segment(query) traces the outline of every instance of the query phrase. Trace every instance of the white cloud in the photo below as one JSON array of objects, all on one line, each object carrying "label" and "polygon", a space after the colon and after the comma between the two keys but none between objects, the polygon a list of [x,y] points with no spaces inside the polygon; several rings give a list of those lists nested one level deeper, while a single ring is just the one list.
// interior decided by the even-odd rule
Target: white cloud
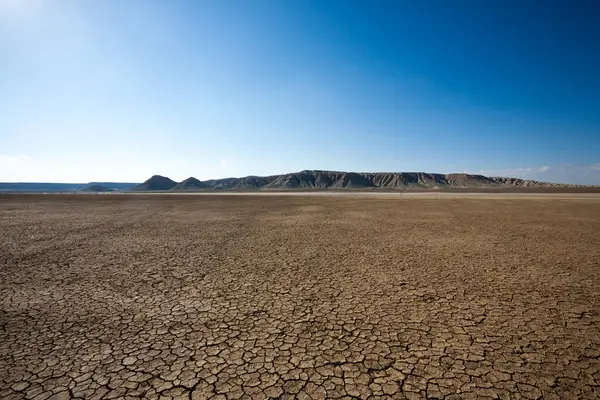
[{"label": "white cloud", "polygon": [[0,182],[68,182],[79,183],[93,181],[101,181],[105,178],[123,177],[119,180],[127,181],[138,180],[152,170],[152,166],[142,163],[133,162],[129,164],[121,163],[113,164],[109,158],[103,161],[90,156],[72,157],[31,157],[27,155],[14,155],[0,154]]},{"label": "white cloud", "polygon": [[160,156],[136,155],[122,148],[113,148],[112,150],[99,153],[89,152],[62,154],[35,154],[31,155],[11,154],[0,154],[0,182],[57,182],[80,183],[95,181],[141,182],[154,174],[159,174],[167,176],[175,180],[180,181],[190,176],[194,176],[202,180],[239,175],[239,170],[235,170],[237,163],[235,157],[203,159],[176,156],[171,158],[166,163]]},{"label": "white cloud", "polygon": [[600,163],[584,165],[566,164],[567,163],[553,166],[527,167],[487,170],[479,170],[477,173],[488,176],[512,177],[516,178],[545,181],[565,183],[584,184],[591,184],[596,185],[600,184]]},{"label": "white cloud", "polygon": [[543,166],[541,167],[513,168],[506,169],[486,170],[480,170],[479,173],[484,175],[491,176],[516,177],[521,177],[525,175],[532,174],[548,172],[552,168],[548,166]]},{"label": "white cloud", "polygon": [[12,155],[0,154],[0,181],[5,180],[18,180],[18,177],[25,171],[30,170],[33,163],[34,162],[32,158],[26,155]]},{"label": "white cloud", "polygon": [[24,155],[10,155],[0,154],[0,173],[5,173],[6,171],[10,171],[17,170],[21,168],[24,168],[31,164],[32,158],[28,156]]},{"label": "white cloud", "polygon": [[26,161],[31,160],[31,157],[25,155],[9,156],[11,155],[0,154],[0,166],[13,164],[14,163],[22,162]]}]

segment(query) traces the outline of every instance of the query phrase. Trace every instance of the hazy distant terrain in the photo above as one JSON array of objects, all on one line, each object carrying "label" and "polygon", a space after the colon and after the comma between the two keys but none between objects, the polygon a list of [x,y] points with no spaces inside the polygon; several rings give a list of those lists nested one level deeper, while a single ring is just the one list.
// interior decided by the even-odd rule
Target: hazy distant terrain
[{"label": "hazy distant terrain", "polygon": [[107,182],[72,183],[58,183],[14,182],[0,182],[0,192],[63,192],[86,191],[121,191],[128,190],[137,185],[137,183]]}]

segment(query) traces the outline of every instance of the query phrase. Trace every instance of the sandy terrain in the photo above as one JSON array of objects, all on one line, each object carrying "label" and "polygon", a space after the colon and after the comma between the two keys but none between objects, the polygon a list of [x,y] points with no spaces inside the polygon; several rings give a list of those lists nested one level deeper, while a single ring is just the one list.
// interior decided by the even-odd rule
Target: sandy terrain
[{"label": "sandy terrain", "polygon": [[526,398],[598,398],[600,394],[600,198],[596,196],[444,196],[252,196],[110,195],[0,195],[0,398],[54,399],[147,398],[217,399],[280,398],[318,399],[327,398]]}]

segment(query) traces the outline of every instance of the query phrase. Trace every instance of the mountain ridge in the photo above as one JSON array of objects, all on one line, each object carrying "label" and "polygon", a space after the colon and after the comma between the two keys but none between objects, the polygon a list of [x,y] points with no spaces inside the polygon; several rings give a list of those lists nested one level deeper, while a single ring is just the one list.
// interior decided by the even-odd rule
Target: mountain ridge
[{"label": "mountain ridge", "polygon": [[545,182],[506,177],[489,177],[477,174],[457,173],[444,174],[419,172],[388,172],[368,173],[316,170],[305,170],[297,172],[266,176],[249,176],[237,178],[226,178],[201,181],[191,177],[180,183],[175,182],[163,176],[155,175],[143,183],[131,189],[133,191],[191,191],[214,190],[279,190],[302,189],[429,189],[462,188],[560,188],[591,187],[590,185],[581,185]]}]

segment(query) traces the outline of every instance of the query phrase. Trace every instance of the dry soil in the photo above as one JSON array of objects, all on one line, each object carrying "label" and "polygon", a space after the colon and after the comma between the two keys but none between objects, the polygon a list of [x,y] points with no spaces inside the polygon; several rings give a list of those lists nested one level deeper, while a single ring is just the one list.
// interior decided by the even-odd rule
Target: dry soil
[{"label": "dry soil", "polygon": [[527,398],[597,398],[600,394],[600,200],[596,198],[425,197],[263,196],[106,195],[0,195],[0,397],[13,399],[188,398],[194,399],[285,398],[313,399],[332,398]]}]

